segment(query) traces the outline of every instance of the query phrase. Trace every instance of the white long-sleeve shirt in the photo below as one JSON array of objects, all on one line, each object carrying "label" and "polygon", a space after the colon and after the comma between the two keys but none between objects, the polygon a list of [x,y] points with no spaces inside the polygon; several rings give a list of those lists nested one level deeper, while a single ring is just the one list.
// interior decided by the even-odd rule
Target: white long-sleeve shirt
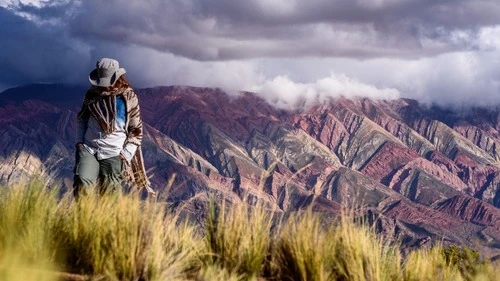
[{"label": "white long-sleeve shirt", "polygon": [[127,137],[125,125],[126,123],[126,114],[125,103],[122,96],[117,96],[116,101],[116,119],[114,132],[109,134],[105,134],[95,118],[93,116],[89,116],[88,121],[84,124],[78,124],[77,142],[83,142],[84,147],[99,160],[107,159],[113,157],[119,156],[121,152],[127,162],[130,162],[134,155],[137,149],[137,145],[130,143],[128,143],[124,146]]}]

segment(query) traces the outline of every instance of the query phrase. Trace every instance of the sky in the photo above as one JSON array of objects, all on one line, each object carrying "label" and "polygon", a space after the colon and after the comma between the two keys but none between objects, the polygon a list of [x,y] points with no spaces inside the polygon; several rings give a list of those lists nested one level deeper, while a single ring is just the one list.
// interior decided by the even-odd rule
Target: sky
[{"label": "sky", "polygon": [[500,106],[500,0],[247,0],[243,1],[225,0],[51,0],[0,0],[0,90],[28,83],[65,83],[88,84],[88,75],[100,57],[116,58],[127,71],[127,77],[135,87],[150,87],[162,85],[182,85],[220,87],[231,93],[252,90],[279,108],[290,108],[325,100],[331,97],[366,97],[379,99],[412,98],[424,102],[457,107],[466,105],[487,106]]}]

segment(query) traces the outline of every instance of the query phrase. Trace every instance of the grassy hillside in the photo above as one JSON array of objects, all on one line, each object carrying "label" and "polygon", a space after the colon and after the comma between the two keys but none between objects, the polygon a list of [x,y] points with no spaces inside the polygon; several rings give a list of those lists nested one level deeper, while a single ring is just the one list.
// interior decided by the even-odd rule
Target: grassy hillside
[{"label": "grassy hillside", "polygon": [[243,203],[226,206],[222,204],[212,206],[202,227],[179,217],[167,209],[164,204],[151,201],[143,201],[134,195],[111,194],[99,197],[91,193],[74,203],[71,194],[64,194],[61,200],[59,190],[51,190],[34,181],[26,184],[0,188],[0,280],[177,280],[319,280],[495,280],[500,271],[486,262],[481,262],[475,252],[456,248],[421,250],[412,253],[403,260],[397,248],[389,245],[375,235],[371,229],[361,224],[355,224],[349,216],[344,216],[336,223],[324,226],[318,213],[306,212],[282,218],[260,205],[250,207]]}]

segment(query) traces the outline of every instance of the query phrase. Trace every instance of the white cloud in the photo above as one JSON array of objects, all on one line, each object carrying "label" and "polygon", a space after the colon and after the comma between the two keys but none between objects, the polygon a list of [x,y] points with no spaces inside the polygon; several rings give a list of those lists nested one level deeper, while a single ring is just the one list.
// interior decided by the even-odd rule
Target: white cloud
[{"label": "white cloud", "polygon": [[127,69],[127,74],[133,83],[140,87],[146,87],[166,85],[185,85],[205,87],[219,87],[231,92],[242,90],[250,90],[254,85],[264,81],[264,77],[259,68],[259,63],[256,61],[237,61],[203,62],[197,61],[181,57],[151,49],[138,46],[124,46],[113,44],[104,44],[98,46],[99,51],[94,52],[93,56],[97,58],[102,57],[113,57],[119,60],[121,65]]},{"label": "white cloud", "polygon": [[442,105],[459,106],[459,107],[472,105],[483,106],[488,106],[500,104],[500,65],[498,57],[498,53],[486,53],[463,52],[459,53],[445,54],[433,59],[424,59],[410,63],[405,67],[400,68],[400,72],[396,76],[401,83],[402,80],[405,85],[398,85],[401,88],[405,87],[409,97],[416,98],[431,103],[437,103]]},{"label": "white cloud", "polygon": [[186,85],[206,87],[221,87],[230,94],[234,94],[240,91],[250,91],[256,93],[271,104],[283,109],[297,109],[311,106],[317,103],[325,102],[331,98],[342,97],[352,98],[359,97],[365,97],[377,99],[392,99],[400,97],[399,91],[393,88],[377,87],[342,74],[328,74],[309,83],[296,82],[285,76],[274,76],[265,60],[232,61],[212,62],[201,62],[163,53],[147,48],[135,46],[124,47],[117,45],[99,47],[112,50],[108,53],[93,54],[98,57],[103,56],[114,55],[127,70],[128,76],[132,83],[139,87],[158,85]]},{"label": "white cloud", "polygon": [[479,44],[482,49],[487,50],[500,50],[500,26],[496,26],[492,27],[488,27],[480,29],[479,38]]},{"label": "white cloud", "polygon": [[294,109],[307,108],[316,104],[326,102],[333,98],[345,97],[346,98],[358,98],[363,97],[375,99],[396,99],[400,95],[398,90],[391,88],[378,88],[372,85],[366,84],[346,76],[337,76],[332,74],[329,76],[318,80],[313,83],[297,83],[284,76],[279,76],[269,80],[266,80],[263,84],[254,86],[252,90],[257,93],[271,104],[283,109]]},{"label": "white cloud", "polygon": [[360,60],[347,58],[309,59],[301,59],[267,60],[262,62],[266,77],[272,77],[284,74],[291,80],[306,84],[328,76],[332,73],[336,76],[346,76],[381,89],[387,88],[392,89],[397,89],[402,97],[412,98],[424,102],[456,107],[461,107],[465,105],[489,106],[494,105],[500,105],[500,51],[470,51],[468,52],[458,52],[440,55],[435,57],[410,60],[406,59],[382,59]]},{"label": "white cloud", "polygon": [[48,0],[0,0],[0,7],[18,6],[21,5],[32,5],[39,8],[48,3],[50,1]]}]

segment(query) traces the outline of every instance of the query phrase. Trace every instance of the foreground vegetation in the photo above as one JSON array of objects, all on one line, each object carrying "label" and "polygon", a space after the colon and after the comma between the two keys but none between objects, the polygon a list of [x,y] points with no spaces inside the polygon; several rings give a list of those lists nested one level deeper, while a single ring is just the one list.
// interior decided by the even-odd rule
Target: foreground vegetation
[{"label": "foreground vegetation", "polygon": [[475,253],[457,248],[436,248],[412,252],[403,260],[398,250],[378,238],[368,227],[356,224],[346,215],[337,223],[324,226],[319,215],[307,211],[291,216],[286,219],[280,218],[262,206],[249,207],[241,202],[228,207],[223,204],[212,206],[202,227],[193,224],[166,209],[165,205],[148,200],[144,201],[133,195],[111,194],[100,197],[90,194],[74,202],[70,194],[61,196],[58,190],[50,190],[35,181],[27,184],[0,188],[0,280],[167,280],[319,280],[496,280],[498,272],[486,262],[481,262]]}]

